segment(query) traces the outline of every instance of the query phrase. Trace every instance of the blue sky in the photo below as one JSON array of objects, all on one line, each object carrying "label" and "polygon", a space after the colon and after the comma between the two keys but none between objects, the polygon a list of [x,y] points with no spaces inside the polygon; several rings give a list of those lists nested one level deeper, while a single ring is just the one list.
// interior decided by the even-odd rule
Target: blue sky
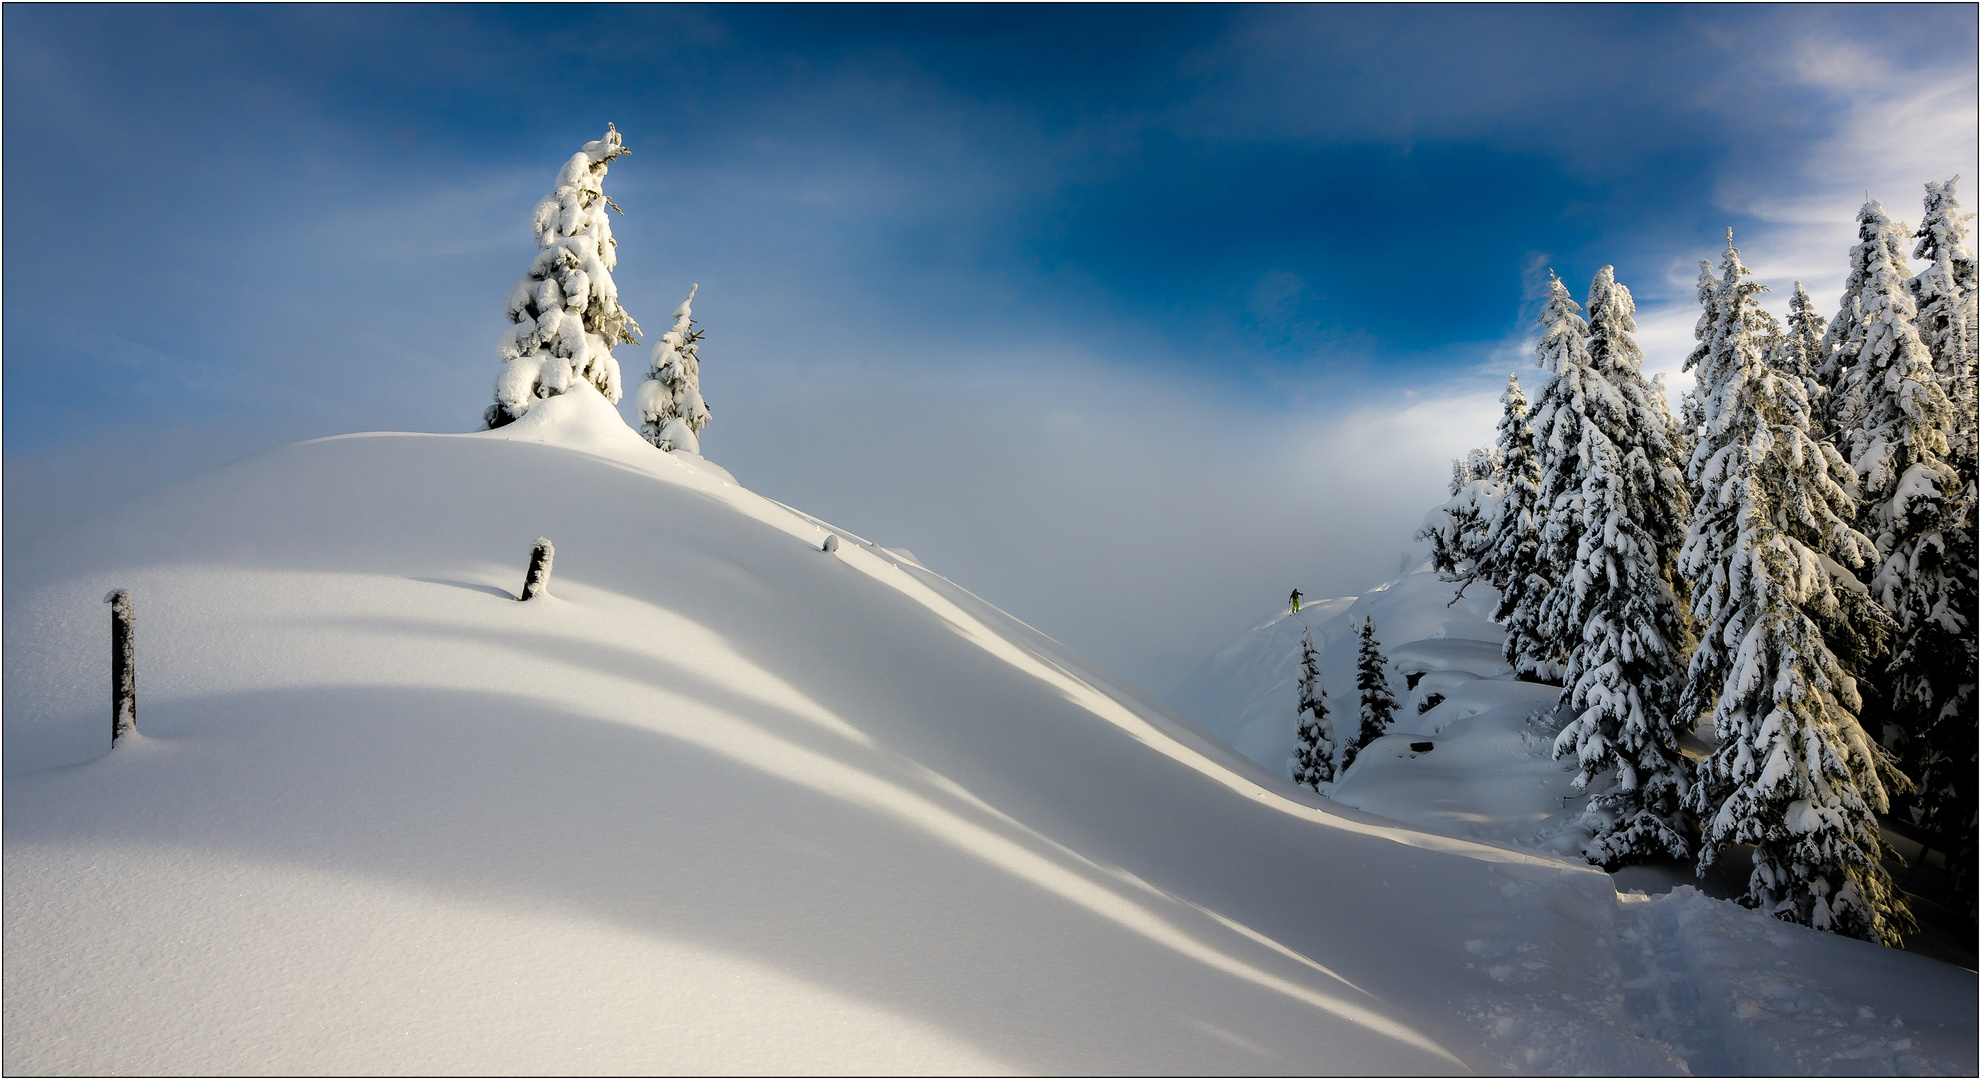
[{"label": "blue sky", "polygon": [[[4,11],[5,447],[9,545],[96,502],[286,441],[349,430],[467,430],[489,397],[502,296],[528,263],[527,216],[563,159],[612,120],[636,152],[613,167],[622,300],[653,329],[697,281],[707,393],[717,413],[704,447],[748,485],[916,554],[965,585],[1157,690],[1297,584],[1314,594],[1351,592],[1393,572],[1452,455],[1487,437],[1504,373],[1522,369],[1538,286],[1551,266],[1578,292],[1605,262],[1637,293],[1650,366],[1673,372],[1691,341],[1693,269],[1730,226],[1779,305],[1795,278],[1832,306],[1863,192],[1913,219],[1924,180],[1975,174],[1975,6],[1647,7],[105,7],[9,5]],[[629,379],[644,371],[644,350],[621,347]]]}]

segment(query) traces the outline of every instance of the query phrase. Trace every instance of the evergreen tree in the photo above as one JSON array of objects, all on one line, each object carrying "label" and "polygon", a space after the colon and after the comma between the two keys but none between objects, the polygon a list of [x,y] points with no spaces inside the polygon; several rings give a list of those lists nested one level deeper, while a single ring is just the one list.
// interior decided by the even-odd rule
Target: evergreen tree
[{"label": "evergreen tree", "polygon": [[1851,470],[1834,448],[1815,439],[1803,380],[1764,363],[1755,285],[1731,245],[1724,262],[1713,348],[1702,364],[1701,431],[1687,469],[1697,492],[1680,566],[1693,578],[1692,608],[1704,631],[1690,666],[1682,704],[1687,715],[1710,710],[1721,745],[1702,763],[1688,800],[1701,822],[1701,873],[1732,843],[1754,844],[1753,869],[1743,901],[1784,919],[1868,940],[1895,943],[1914,927],[1906,904],[1879,862],[1890,853],[1880,836],[1877,816],[1906,782],[1856,719],[1861,700],[1851,670],[1875,651],[1891,623],[1845,566],[1863,566],[1877,555],[1871,540],[1852,527]]},{"label": "evergreen tree", "polygon": [[[1933,832],[1947,853],[1964,906],[1974,909],[1976,773],[1976,646],[1973,622],[1976,606],[1974,347],[1975,266],[1956,196],[1957,179],[1928,185],[1916,256],[1930,260],[1926,268],[1906,282],[1906,297],[1888,297],[1892,268],[1876,263],[1866,292],[1877,297],[1883,325],[1867,325],[1867,340],[1847,376],[1851,387],[1866,383],[1849,444],[1854,454],[1869,454],[1864,472],[1864,528],[1877,539],[1882,561],[1872,591],[1901,624],[1887,671],[1891,689],[1885,743],[1900,748],[1904,766],[1919,782],[1910,817]],[[1919,343],[1916,350],[1902,325],[1908,303]],[[1924,385],[1930,381],[1947,400],[1944,412]],[[1920,361],[1920,350],[1930,359],[1930,373]]]},{"label": "evergreen tree", "polygon": [[1459,595],[1472,581],[1489,576],[1488,563],[1489,530],[1502,495],[1499,452],[1495,446],[1471,450],[1466,457],[1454,460],[1448,501],[1429,513],[1414,538],[1428,542],[1432,550],[1432,563],[1444,580],[1460,583]]},{"label": "evergreen tree", "polygon": [[1358,625],[1357,688],[1360,702],[1359,723],[1355,733],[1344,742],[1337,776],[1344,773],[1363,749],[1386,732],[1394,717],[1398,704],[1391,690],[1385,669],[1387,661],[1373,635],[1373,619],[1365,616]]},{"label": "evergreen tree", "polygon": [[1957,891],[1971,917],[1976,911],[1977,738],[1976,635],[1973,621],[1977,603],[1977,360],[1977,276],[1965,215],[1959,209],[1956,177],[1942,184],[1929,182],[1915,256],[1929,265],[1906,284],[1917,305],[1917,325],[1955,414],[1947,461],[1959,479],[1960,490],[1946,503],[1909,558],[1908,573],[1925,584],[1901,619],[1907,624],[1894,655],[1894,697],[1916,704],[1928,721],[1908,760],[1920,787],[1915,820],[1934,833],[1947,855]]},{"label": "evergreen tree", "polygon": [[609,402],[621,398],[620,373],[611,351],[616,344],[637,342],[638,326],[620,305],[611,273],[616,264],[616,247],[605,208],[618,209],[601,189],[610,162],[629,151],[610,124],[604,138],[589,142],[560,169],[552,192],[537,204],[531,221],[540,253],[505,302],[505,314],[511,323],[497,349],[504,366],[495,381],[495,401],[483,415],[488,428],[500,427],[523,416],[537,400],[566,392],[575,378],[590,381]]},{"label": "evergreen tree", "polygon": [[1829,367],[1829,356],[1824,343],[1826,323],[1816,311],[1813,302],[1798,280],[1794,286],[1784,343],[1783,363],[1778,367],[1803,379],[1813,415],[1823,415],[1826,390],[1817,373]]},{"label": "evergreen tree", "polygon": [[1720,282],[1713,272],[1711,262],[1701,259],[1696,286],[1697,298],[1701,306],[1701,314],[1695,325],[1694,336],[1697,343],[1682,365],[1682,371],[1695,371],[1695,387],[1684,396],[1680,412],[1681,439],[1684,452],[1689,457],[1703,419],[1703,391],[1706,384],[1702,369],[1710,363],[1713,344],[1718,338]]},{"label": "evergreen tree", "polygon": [[1507,630],[1502,654],[1520,679],[1543,680],[1553,677],[1556,651],[1539,632],[1539,613],[1554,580],[1541,560],[1540,529],[1544,516],[1540,492],[1541,470],[1527,403],[1516,376],[1510,374],[1495,446],[1499,453],[1502,496],[1488,527],[1485,545],[1479,561],[1499,597],[1493,618]]},{"label": "evergreen tree", "polygon": [[1858,527],[1876,543],[1879,561],[1869,583],[1874,598],[1901,623],[1898,648],[1885,670],[1892,693],[1884,699],[1882,742],[1912,759],[1918,751],[1909,745],[1922,736],[1953,683],[1973,678],[1961,670],[1936,670],[1938,658],[1960,651],[1934,641],[1972,614],[1963,606],[1961,579],[1971,572],[1947,562],[1948,532],[1958,529],[1960,496],[1965,484],[1947,463],[1955,418],[1926,347],[1919,337],[1913,299],[1884,243],[1867,241],[1853,261],[1863,269],[1855,322],[1840,346],[1842,377],[1836,388],[1838,440],[1858,479]]},{"label": "evergreen tree", "polygon": [[698,344],[703,334],[694,327],[691,304],[699,285],[695,285],[674,312],[675,324],[663,334],[652,352],[649,377],[640,388],[637,401],[643,420],[642,431],[651,443],[665,451],[679,450],[699,454],[699,435],[712,417],[699,391]]},{"label": "evergreen tree", "polygon": [[1928,266],[1906,283],[1916,305],[1918,331],[1932,358],[1943,389],[1954,405],[1960,422],[1955,434],[1954,455],[1971,460],[1975,450],[1977,337],[1977,265],[1968,240],[1967,215],[1963,214],[1957,198],[1958,175],[1944,183],[1927,182],[1923,216],[1913,257],[1927,260]]},{"label": "evergreen tree", "polygon": [[1303,635],[1296,744],[1291,764],[1291,776],[1295,782],[1319,790],[1322,783],[1332,783],[1335,776],[1334,760],[1336,752],[1334,733],[1320,680],[1317,653],[1310,630]]},{"label": "evergreen tree", "polygon": [[1827,328],[1822,345],[1823,356],[1814,377],[1827,391],[1816,416],[1818,436],[1828,439],[1839,434],[1850,422],[1861,402],[1852,403],[1843,386],[1857,357],[1846,347],[1851,340],[1866,341],[1867,321],[1872,318],[1866,292],[1878,274],[1877,265],[1887,264],[1903,278],[1906,265],[1904,248],[1907,232],[1884,214],[1881,204],[1874,200],[1865,203],[1858,214],[1859,241],[1850,252],[1850,264],[1838,313]]},{"label": "evergreen tree", "polygon": [[1676,424],[1656,390],[1642,375],[1632,297],[1605,266],[1593,280],[1588,305],[1591,329],[1587,366],[1565,363],[1556,381],[1563,385],[1552,428],[1571,449],[1559,459],[1561,472],[1580,478],[1579,493],[1562,483],[1551,524],[1558,550],[1571,556],[1546,606],[1543,626],[1570,645],[1565,669],[1563,700],[1576,714],[1554,741],[1555,757],[1574,752],[1581,768],[1572,784],[1579,790],[1601,774],[1615,772],[1615,787],[1591,799],[1582,820],[1594,834],[1584,854],[1608,868],[1654,856],[1683,857],[1690,852],[1683,803],[1689,769],[1677,745],[1688,724],[1676,709],[1687,632],[1672,574],[1688,505],[1676,444]]},{"label": "evergreen tree", "polygon": [[1550,297],[1539,318],[1544,330],[1537,345],[1536,364],[1555,376],[1543,386],[1531,418],[1539,474],[1536,519],[1538,527],[1535,564],[1547,581],[1547,588],[1530,588],[1508,618],[1543,653],[1529,660],[1536,677],[1549,682],[1561,677],[1571,630],[1579,636],[1579,627],[1563,628],[1563,613],[1556,597],[1575,560],[1584,512],[1584,489],[1589,455],[1605,449],[1587,439],[1585,396],[1592,382],[1600,382],[1587,350],[1588,326],[1563,283],[1551,274]]}]

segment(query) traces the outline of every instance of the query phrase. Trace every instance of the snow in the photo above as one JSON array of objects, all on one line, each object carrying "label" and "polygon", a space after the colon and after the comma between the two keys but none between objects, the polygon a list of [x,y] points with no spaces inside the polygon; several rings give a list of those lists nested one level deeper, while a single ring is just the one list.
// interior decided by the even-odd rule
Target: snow
[{"label": "snow", "polygon": [[[1594,868],[1503,842],[1512,832],[1405,824],[1293,787],[1217,737],[914,561],[751,492],[698,456],[654,450],[581,379],[506,427],[470,435],[366,434],[295,444],[168,490],[19,557],[4,602],[4,1069],[11,1073],[171,1072],[1352,1073],[1974,1070],[1974,975],[1917,957],[1766,921],[1704,897],[1625,898]],[[1409,641],[1483,639],[1477,598],[1446,608],[1433,575],[1417,574],[1355,599],[1307,606],[1317,639],[1352,664],[1351,610],[1406,656]],[[1446,670],[1447,701],[1420,717],[1409,694],[1398,725],[1433,724],[1437,749],[1397,765],[1440,769],[1522,738],[1506,683]],[[107,753],[104,592],[129,587],[137,610],[138,734]],[[530,542],[542,535],[558,547],[550,596],[517,603]],[[1300,620],[1279,617],[1246,640],[1298,645]],[[1211,671],[1269,670],[1268,658],[1240,646]]]},{"label": "snow", "polygon": [[[1631,867],[1617,873],[1618,904],[1598,918],[1614,949],[1608,958],[1582,958],[1592,983],[1576,988],[1555,980],[1559,1003],[1664,1047],[1692,1073],[1929,1075],[1974,1067],[1975,1033],[1976,977],[1964,969],[1791,925],[1704,894],[1666,867]],[[1559,687],[1511,680],[1494,642],[1460,635],[1479,632],[1467,613],[1493,608],[1494,598],[1476,583],[1450,608],[1452,586],[1421,569],[1358,599],[1333,602],[1315,636],[1343,637],[1349,620],[1374,610],[1378,621],[1436,635],[1391,647],[1392,667],[1419,676],[1389,734],[1368,746],[1344,778],[1327,789],[1332,802],[1448,835],[1576,861],[1590,834],[1580,821],[1584,800],[1607,790],[1607,779],[1577,792],[1573,761],[1551,761]],[[1171,695],[1185,711],[1269,767],[1284,761],[1274,742],[1293,726],[1293,701],[1283,688],[1297,670],[1298,644],[1284,629],[1295,617],[1282,615],[1221,648]],[[1497,1063],[1510,1071],[1570,1072],[1590,1066],[1564,1051],[1560,1017],[1543,1015],[1518,991],[1481,1019],[1519,1049]],[[1559,977],[1573,962],[1548,954],[1546,943],[1507,933],[1463,943],[1484,972],[1511,988]],[[1353,663],[1351,648],[1333,658],[1337,678]],[[1944,1027],[1915,1010],[1946,1007]]]}]

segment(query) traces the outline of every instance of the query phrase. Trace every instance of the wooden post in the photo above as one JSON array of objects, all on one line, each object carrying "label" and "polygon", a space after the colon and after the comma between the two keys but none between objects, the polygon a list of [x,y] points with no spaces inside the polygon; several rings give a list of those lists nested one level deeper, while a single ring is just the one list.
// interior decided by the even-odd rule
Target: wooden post
[{"label": "wooden post", "polygon": [[111,738],[113,747],[118,738],[135,733],[135,683],[133,629],[133,610],[129,590],[119,588],[106,595],[105,602],[111,604],[112,653],[111,658],[112,697],[113,701]]},{"label": "wooden post", "polygon": [[548,582],[552,567],[554,548],[551,542],[544,538],[538,538],[532,550],[529,566],[520,599],[524,602],[541,595],[547,595]]}]

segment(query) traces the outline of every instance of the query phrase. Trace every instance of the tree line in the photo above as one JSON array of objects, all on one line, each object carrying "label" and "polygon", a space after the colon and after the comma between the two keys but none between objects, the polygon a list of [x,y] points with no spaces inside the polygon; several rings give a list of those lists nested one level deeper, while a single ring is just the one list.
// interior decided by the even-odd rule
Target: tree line
[{"label": "tree line", "polygon": [[[1955,903],[1975,912],[1976,756],[1976,266],[1955,179],[1926,185],[1923,223],[1915,230],[1889,218],[1876,200],[1862,207],[1840,310],[1826,323],[1797,282],[1785,325],[1763,309],[1730,232],[1717,270],[1701,260],[1696,345],[1684,363],[1697,380],[1673,415],[1661,380],[1644,377],[1630,292],[1604,266],[1579,307],[1552,272],[1535,362],[1549,375],[1532,404],[1510,377],[1495,442],[1455,462],[1449,501],[1428,516],[1423,532],[1439,570],[1462,587],[1480,581],[1497,590],[1505,658],[1520,678],[1561,684],[1564,722],[1553,753],[1576,758],[1578,790],[1603,776],[1614,781],[1586,804],[1587,858],[1608,868],[1657,858],[1695,859],[1702,871],[1737,845],[1752,845],[1753,867],[1742,902],[1804,925],[1894,945],[1917,926],[1882,862],[1895,856],[1880,833],[1880,816],[1907,821],[1947,857]],[[1709,716],[1717,745],[1698,762],[1681,753],[1680,740]]]}]

